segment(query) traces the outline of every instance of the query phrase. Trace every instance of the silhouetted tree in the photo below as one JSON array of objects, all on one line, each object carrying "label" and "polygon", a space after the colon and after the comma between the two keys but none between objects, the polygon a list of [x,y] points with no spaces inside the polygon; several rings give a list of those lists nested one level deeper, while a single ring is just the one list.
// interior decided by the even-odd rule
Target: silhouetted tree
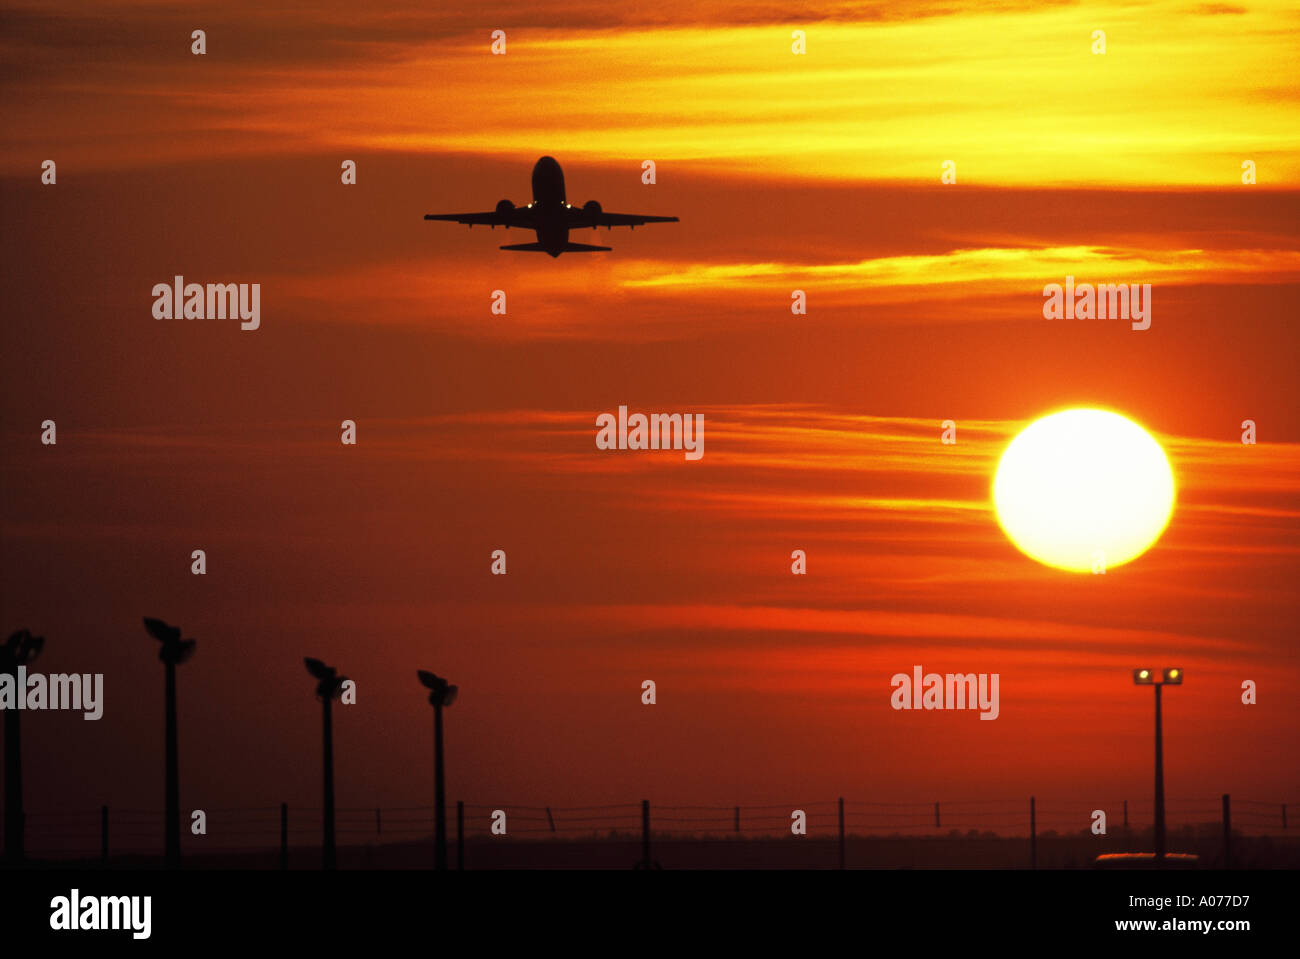
[{"label": "silhouetted tree", "polygon": [[418,670],[417,675],[422,685],[431,690],[429,700],[434,708],[435,815],[435,868],[444,871],[447,867],[445,808],[445,787],[442,708],[455,702],[459,688],[430,671]]},{"label": "silhouetted tree", "polygon": [[[25,851],[25,816],[23,805],[21,762],[21,735],[20,731],[21,711],[15,708],[5,710],[4,725],[5,758],[4,773],[5,814],[4,829],[6,859],[14,863],[22,862]],[[31,635],[28,630],[21,630],[11,635],[0,649],[0,672],[14,676],[15,699],[26,696],[26,691],[18,680],[18,668],[34,661],[43,649],[44,638]]]},{"label": "silhouetted tree", "polygon": [[147,632],[162,644],[158,657],[165,664],[165,861],[168,868],[178,868],[180,864],[180,824],[176,693],[175,667],[188,661],[195,651],[196,640],[181,638],[181,630],[158,619],[144,618],[143,622]]},{"label": "silhouetted tree", "polygon": [[323,834],[322,867],[331,871],[336,865],[334,788],[332,726],[331,706],[334,698],[338,697],[347,678],[338,675],[336,670],[317,659],[305,658],[304,662],[309,673],[318,680],[316,692],[323,704],[323,741],[324,763],[323,788]]}]

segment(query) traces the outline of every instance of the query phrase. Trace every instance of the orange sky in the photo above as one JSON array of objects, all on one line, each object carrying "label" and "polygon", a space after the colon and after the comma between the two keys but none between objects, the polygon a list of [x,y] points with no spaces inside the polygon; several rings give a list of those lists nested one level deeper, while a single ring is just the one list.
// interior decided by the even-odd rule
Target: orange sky
[{"label": "orange sky", "polygon": [[[42,669],[105,672],[105,720],[46,714],[25,721],[28,807],[160,806],[161,676],[141,615],[179,622],[200,646],[181,674],[182,804],[318,803],[318,713],[300,657],[320,656],[359,681],[359,704],[336,715],[341,805],[426,802],[429,714],[412,671],[428,667],[462,684],[449,724],[449,793],[477,803],[767,802],[793,795],[914,800],[1042,795],[1150,798],[1150,693],[1131,687],[1131,666],[1182,664],[1190,678],[1166,699],[1169,795],[1296,799],[1296,580],[1300,569],[1300,426],[1295,381],[1300,206],[1293,5],[824,4],[802,22],[736,3],[623,15],[618,4],[570,3],[544,17],[529,5],[300,10],[238,3],[205,10],[113,3],[10,7],[5,13],[0,207],[5,209],[0,621],[47,636]],[[1174,466],[1179,502],[1165,537],[1144,558],[1095,578],[1048,570],[1015,551],[994,521],[988,491],[1000,450],[1028,419],[1078,403],[1123,410],[1159,436]],[[547,258],[496,250],[533,237],[422,221],[421,215],[527,202],[530,165],[545,153],[564,164],[570,202],[598,198],[608,210],[680,216],[681,223],[573,237],[614,246],[613,253]],[[1000,672],[1001,717],[892,711],[888,677],[918,663],[935,670]],[[618,409],[706,414],[705,458],[596,451],[595,415]],[[152,319],[150,287],[179,273],[197,282],[261,282],[262,327]],[[1042,319],[1042,285],[1064,279],[1153,284],[1153,325]],[[358,421],[359,446],[338,444],[341,419]],[[191,549],[208,550],[209,574],[189,575]],[[58,447],[40,446],[39,423],[58,421]],[[793,548],[808,551],[809,575],[789,575]],[[207,56],[188,53],[193,28],[208,29]],[[508,551],[507,577],[487,573],[494,548]],[[790,290],[808,292],[808,316],[790,315]],[[1240,705],[1241,680],[1259,683],[1259,705]],[[487,53],[495,28],[508,31],[507,56]],[[339,184],[341,160],[358,162],[358,185]],[[655,708],[638,702],[644,678],[660,685]],[[941,420],[958,421],[957,446],[939,443]],[[791,30],[807,30],[808,55],[790,54]],[[1107,55],[1089,53],[1092,29],[1107,29]],[[492,290],[508,291],[508,315],[489,313]],[[40,162],[54,158],[59,184],[41,186]],[[1257,161],[1259,184],[1240,183],[1241,160]],[[1258,422],[1259,445],[1240,444],[1245,418]],[[642,160],[657,160],[658,184],[641,184]],[[958,184],[939,184],[940,163],[952,159]]]}]

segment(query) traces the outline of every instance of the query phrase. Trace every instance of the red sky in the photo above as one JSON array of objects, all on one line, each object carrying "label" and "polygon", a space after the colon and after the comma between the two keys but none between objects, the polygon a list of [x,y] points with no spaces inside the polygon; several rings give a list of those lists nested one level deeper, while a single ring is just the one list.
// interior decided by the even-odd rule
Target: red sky
[{"label": "red sky", "polygon": [[[1300,260],[1293,10],[1155,7],[1162,31],[1135,28],[1136,7],[829,6],[805,25],[753,7],[705,6],[688,23],[575,5],[543,23],[525,7],[315,15],[243,3],[180,15],[158,6],[60,5],[5,12],[4,210],[0,622],[47,636],[41,670],[105,673],[105,719],[31,713],[24,721],[27,809],[161,806],[162,674],[141,616],[178,622],[199,648],[180,674],[183,806],[319,802],[319,717],[302,656],[320,656],[358,681],[358,705],[335,711],[341,805],[422,804],[431,790],[429,712],[413,671],[428,667],[462,685],[448,726],[450,795],[481,804],[652,801],[726,804],[833,798],[1149,797],[1151,701],[1128,677],[1134,665],[1184,665],[1189,680],[1165,699],[1169,795],[1294,800],[1300,499],[1295,320]],[[988,492],[1000,450],[1029,419],[1072,404],[1122,410],[1160,438],[1174,467],[1179,500],[1167,533],[1147,555],[1102,577],[1050,571],[1017,552],[996,524]],[[570,202],[681,218],[681,223],[599,234],[613,253],[553,259],[496,250],[532,237],[422,221],[422,214],[527,202],[530,165],[544,153],[564,164]],[[889,677],[920,663],[928,670],[1001,674],[1001,717],[891,711]],[[640,411],[705,413],[705,458],[597,451],[594,418],[623,404]],[[1152,325],[1042,319],[1042,286],[1066,277],[1154,285]],[[197,282],[261,282],[263,324],[152,319],[150,287],[177,274]],[[208,24],[208,54],[189,55],[189,30]],[[1110,28],[1106,59],[1087,54],[1096,27]],[[805,62],[789,54],[791,29],[811,37]],[[496,27],[512,37],[504,59],[486,53]],[[1258,160],[1260,183],[1240,184],[1240,160]],[[808,316],[790,315],[790,290],[808,292]],[[495,548],[508,551],[508,576],[488,574]],[[794,548],[808,551],[808,576],[789,574]],[[42,420],[58,422],[58,446],[39,444]],[[207,576],[189,574],[193,548],[207,550]],[[641,680],[658,683],[658,705],[640,705]],[[58,161],[58,185],[40,184],[41,161]],[[346,418],[359,423],[356,448],[338,442]],[[493,289],[508,291],[508,314],[488,312]],[[1244,679],[1259,683],[1259,705],[1240,704]],[[939,443],[943,419],[958,422],[957,446]],[[339,183],[341,160],[357,161],[358,184]],[[958,184],[939,185],[942,160],[957,162]],[[1258,423],[1258,446],[1239,442],[1246,418]],[[654,187],[639,179],[646,158],[659,163]]]}]

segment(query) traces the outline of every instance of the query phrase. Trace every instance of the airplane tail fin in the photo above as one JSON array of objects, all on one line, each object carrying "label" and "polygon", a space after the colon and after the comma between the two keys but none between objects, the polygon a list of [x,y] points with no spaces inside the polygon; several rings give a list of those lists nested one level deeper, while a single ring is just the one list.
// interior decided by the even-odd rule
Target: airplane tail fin
[{"label": "airplane tail fin", "polygon": [[[611,251],[612,247],[574,243],[570,242],[561,248],[561,252],[586,252]],[[541,243],[529,243],[500,246],[500,250],[511,251],[550,252]]]}]

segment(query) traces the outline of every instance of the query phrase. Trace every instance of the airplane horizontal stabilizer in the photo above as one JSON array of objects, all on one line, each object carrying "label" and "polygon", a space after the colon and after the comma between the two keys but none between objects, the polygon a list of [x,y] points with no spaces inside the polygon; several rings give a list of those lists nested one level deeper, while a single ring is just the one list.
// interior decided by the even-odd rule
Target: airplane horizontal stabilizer
[{"label": "airplane horizontal stabilizer", "polygon": [[[586,252],[611,251],[612,247],[574,243],[570,242],[561,248],[561,252]],[[509,251],[550,252],[547,247],[539,243],[527,243],[501,246],[500,250]]]}]

